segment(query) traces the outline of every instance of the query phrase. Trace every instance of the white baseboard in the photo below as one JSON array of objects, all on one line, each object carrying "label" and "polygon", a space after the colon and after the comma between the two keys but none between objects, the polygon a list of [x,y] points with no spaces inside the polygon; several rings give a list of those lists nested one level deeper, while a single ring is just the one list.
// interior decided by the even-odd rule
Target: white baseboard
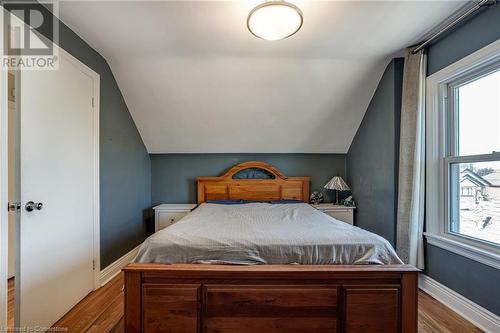
[{"label": "white baseboard", "polygon": [[420,274],[419,287],[437,300],[453,310],[482,330],[486,332],[500,332],[500,317],[473,302],[456,292],[443,285],[431,278],[423,274]]},{"label": "white baseboard", "polygon": [[139,245],[111,264],[107,266],[107,267],[100,271],[99,285],[102,286],[108,282],[116,276],[121,270],[124,267],[133,260],[138,252],[140,245]]}]

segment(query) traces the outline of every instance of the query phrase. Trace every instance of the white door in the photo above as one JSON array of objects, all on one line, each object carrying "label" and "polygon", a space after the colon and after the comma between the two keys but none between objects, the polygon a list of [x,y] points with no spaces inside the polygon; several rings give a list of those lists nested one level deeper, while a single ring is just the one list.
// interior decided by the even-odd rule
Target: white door
[{"label": "white door", "polygon": [[[16,141],[17,141],[18,127],[18,119],[15,104],[15,95],[14,91],[15,87],[14,73],[9,73],[8,76],[8,129],[8,200],[13,203],[18,201],[17,188],[18,190],[18,172],[17,163],[18,147]],[[8,278],[14,277],[15,273],[16,245],[16,228],[18,221],[18,212],[9,210],[8,223]]]},{"label": "white door", "polygon": [[53,324],[92,290],[94,286],[93,260],[94,256],[94,223],[98,213],[96,203],[96,146],[95,119],[92,99],[96,82],[83,67],[83,65],[61,50],[59,54],[59,70],[27,71],[21,72],[20,111],[21,123],[20,156],[21,207],[19,270],[15,280],[20,282],[20,304],[19,325],[48,327]]}]

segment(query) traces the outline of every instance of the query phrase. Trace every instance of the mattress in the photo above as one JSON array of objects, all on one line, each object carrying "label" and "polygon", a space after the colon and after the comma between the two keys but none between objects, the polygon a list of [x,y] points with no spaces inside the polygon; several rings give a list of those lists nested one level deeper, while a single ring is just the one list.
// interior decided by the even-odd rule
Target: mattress
[{"label": "mattress", "polygon": [[337,220],[304,203],[286,204],[253,203],[234,205],[225,205],[204,203],[178,222],[152,235],[142,244],[134,262],[141,263],[195,263],[228,264],[357,264],[402,264],[389,242],[378,235]]}]

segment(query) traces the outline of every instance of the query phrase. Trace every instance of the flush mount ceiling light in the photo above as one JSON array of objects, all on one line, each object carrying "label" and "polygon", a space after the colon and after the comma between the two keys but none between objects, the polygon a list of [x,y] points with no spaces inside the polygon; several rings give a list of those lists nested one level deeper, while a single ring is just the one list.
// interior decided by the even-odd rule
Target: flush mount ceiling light
[{"label": "flush mount ceiling light", "polygon": [[247,26],[250,32],[257,37],[271,41],[284,39],[293,35],[300,29],[303,23],[303,15],[300,9],[293,4],[283,1],[268,1],[257,6],[249,13],[247,21]]}]

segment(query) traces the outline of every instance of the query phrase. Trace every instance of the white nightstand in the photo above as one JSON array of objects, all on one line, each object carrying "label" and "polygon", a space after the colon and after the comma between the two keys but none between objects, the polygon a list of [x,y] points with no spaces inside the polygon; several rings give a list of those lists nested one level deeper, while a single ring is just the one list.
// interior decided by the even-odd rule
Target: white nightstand
[{"label": "white nightstand", "polygon": [[317,205],[310,205],[313,207],[334,218],[340,221],[353,225],[354,223],[354,214],[353,214],[355,207],[350,207],[339,205],[335,205],[331,203],[324,203]]},{"label": "white nightstand", "polygon": [[156,232],[176,222],[193,210],[197,205],[195,204],[160,204],[160,205],[153,207],[155,214],[155,232]]}]

